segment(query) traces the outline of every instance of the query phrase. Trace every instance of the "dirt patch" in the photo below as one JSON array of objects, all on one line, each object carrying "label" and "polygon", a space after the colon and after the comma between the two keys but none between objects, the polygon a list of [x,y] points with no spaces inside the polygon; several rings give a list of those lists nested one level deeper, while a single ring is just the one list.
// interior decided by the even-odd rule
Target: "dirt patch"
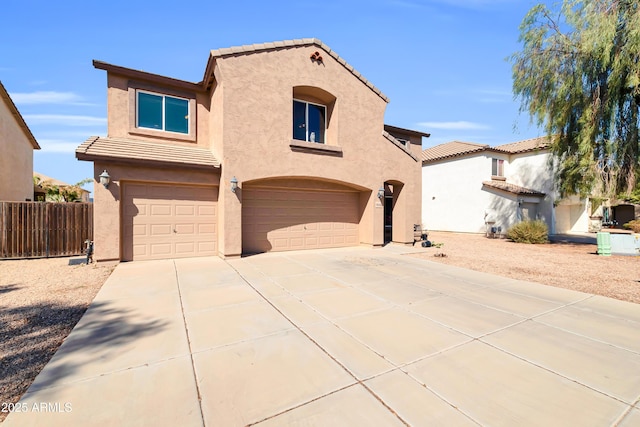
[{"label": "dirt patch", "polygon": [[[113,266],[84,265],[82,257],[27,260],[0,260],[0,403],[16,403],[61,344],[82,316],[101,287],[113,270]],[[0,411],[0,423],[9,415]]]},{"label": "dirt patch", "polygon": [[[590,293],[636,303],[640,303],[640,256],[597,256],[597,245],[591,244],[563,243],[553,243],[537,245],[520,244],[504,239],[488,239],[484,235],[436,232],[429,232],[429,240],[438,243],[445,243],[442,247],[424,253],[413,255],[433,261],[532,282]],[[447,257],[434,257],[435,252],[445,253]]]}]

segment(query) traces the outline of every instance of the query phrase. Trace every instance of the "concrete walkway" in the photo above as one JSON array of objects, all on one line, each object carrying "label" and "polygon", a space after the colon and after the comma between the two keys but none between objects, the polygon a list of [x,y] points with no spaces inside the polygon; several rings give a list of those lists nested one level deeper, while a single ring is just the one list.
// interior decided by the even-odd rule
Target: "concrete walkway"
[{"label": "concrete walkway", "polygon": [[24,396],[19,405],[25,412],[10,414],[4,426],[278,426],[289,425],[322,426],[630,426],[640,426],[640,305],[479,273],[401,255],[404,249],[393,246],[381,249],[358,248],[267,254],[228,261],[206,258],[126,263],[118,266],[79,323]]}]

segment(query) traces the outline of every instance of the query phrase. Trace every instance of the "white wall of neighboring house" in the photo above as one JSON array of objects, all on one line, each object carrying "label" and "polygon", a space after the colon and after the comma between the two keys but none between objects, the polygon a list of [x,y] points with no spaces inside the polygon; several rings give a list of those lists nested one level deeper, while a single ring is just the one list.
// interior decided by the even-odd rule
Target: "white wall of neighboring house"
[{"label": "white wall of neighboring house", "polygon": [[492,157],[505,159],[505,173],[507,173],[507,156],[501,154],[489,155],[483,153],[434,162],[423,168],[423,226],[430,230],[469,232],[474,233],[483,233],[487,230],[485,221],[491,217],[495,217],[496,222],[506,223],[515,222],[515,208],[517,201],[508,199],[484,190],[481,182],[491,180]]},{"label": "white wall of neighboring house", "polygon": [[[587,232],[589,228],[589,210],[588,201],[575,196],[559,201],[554,189],[554,174],[549,151],[533,151],[511,155],[493,152],[484,152],[432,162],[423,166],[423,226],[429,230],[480,233],[485,233],[489,226],[501,227],[503,232],[521,220],[522,208],[535,213],[537,218],[546,221],[550,234],[577,232]],[[545,193],[545,197],[522,196],[495,189],[483,187],[482,181],[491,181],[491,163],[493,158],[504,159],[504,174],[508,183]]]}]

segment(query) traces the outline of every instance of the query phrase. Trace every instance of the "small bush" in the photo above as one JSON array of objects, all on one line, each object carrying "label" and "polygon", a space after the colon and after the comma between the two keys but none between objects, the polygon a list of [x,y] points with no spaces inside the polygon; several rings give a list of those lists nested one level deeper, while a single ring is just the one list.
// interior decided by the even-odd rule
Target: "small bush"
[{"label": "small bush", "polygon": [[623,228],[631,230],[635,233],[640,233],[640,219],[636,219],[624,224]]},{"label": "small bush", "polygon": [[541,220],[526,220],[528,221],[523,221],[515,225],[508,230],[506,234],[507,237],[515,242],[520,243],[539,244],[548,242],[548,229],[546,223]]}]

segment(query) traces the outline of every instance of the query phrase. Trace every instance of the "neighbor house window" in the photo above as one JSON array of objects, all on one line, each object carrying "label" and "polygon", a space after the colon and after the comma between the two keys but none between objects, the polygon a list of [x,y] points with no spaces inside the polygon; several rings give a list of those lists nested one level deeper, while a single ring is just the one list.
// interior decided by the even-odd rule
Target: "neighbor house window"
[{"label": "neighbor house window", "polygon": [[293,100],[293,139],[318,143],[325,143],[326,117],[326,108],[325,106],[304,101]]},{"label": "neighbor house window", "polygon": [[504,160],[498,159],[492,159],[492,176],[504,177]]},{"label": "neighbor house window", "polygon": [[186,99],[137,90],[137,127],[185,134],[189,134],[189,101]]}]

